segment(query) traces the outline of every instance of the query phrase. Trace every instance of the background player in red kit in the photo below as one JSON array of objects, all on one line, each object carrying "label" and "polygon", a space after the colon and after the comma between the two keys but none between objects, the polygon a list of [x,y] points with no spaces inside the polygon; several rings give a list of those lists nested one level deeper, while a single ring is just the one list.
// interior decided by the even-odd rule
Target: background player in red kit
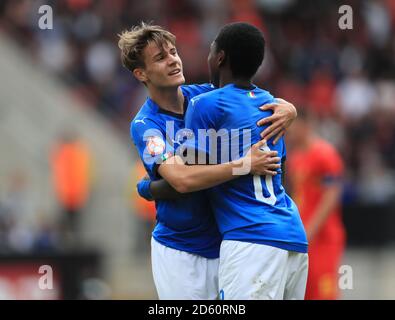
[{"label": "background player in red kit", "polygon": [[291,127],[289,134],[290,150],[287,157],[287,175],[293,198],[297,204],[304,224],[309,244],[309,271],[305,299],[309,300],[322,299],[335,299],[339,298],[338,285],[338,271],[345,244],[345,233],[341,217],[340,199],[341,195],[341,180],[343,172],[343,161],[334,147],[328,142],[316,136],[313,129],[310,116],[305,111],[300,111],[296,120]]}]

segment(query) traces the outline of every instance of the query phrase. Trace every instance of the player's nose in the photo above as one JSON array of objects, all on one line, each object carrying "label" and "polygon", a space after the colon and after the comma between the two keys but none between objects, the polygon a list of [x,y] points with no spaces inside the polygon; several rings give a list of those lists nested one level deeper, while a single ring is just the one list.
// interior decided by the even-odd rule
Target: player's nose
[{"label": "player's nose", "polygon": [[176,64],[179,60],[177,56],[170,54],[168,56],[168,61],[169,65],[171,65]]}]

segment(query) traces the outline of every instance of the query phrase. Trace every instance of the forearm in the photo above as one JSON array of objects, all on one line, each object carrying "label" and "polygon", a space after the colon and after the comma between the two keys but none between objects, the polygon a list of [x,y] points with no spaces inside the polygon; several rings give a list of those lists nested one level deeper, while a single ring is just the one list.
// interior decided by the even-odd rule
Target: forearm
[{"label": "forearm", "polygon": [[[178,192],[183,193],[198,191],[200,190],[209,188],[231,180],[239,176],[235,174],[235,169],[240,170],[242,163],[241,161],[237,161],[214,165],[185,165],[180,157],[175,156],[171,164],[165,163],[159,167],[159,174],[171,184]],[[171,166],[171,169],[166,168],[166,166]]]},{"label": "forearm", "polygon": [[335,187],[330,187],[324,194],[314,214],[312,219],[306,229],[309,236],[310,240],[318,233],[324,224],[331,212],[335,209],[339,202],[341,190],[341,188],[337,186]]},{"label": "forearm", "polygon": [[178,199],[185,196],[185,194],[179,192],[172,187],[166,180],[162,179],[161,180],[151,181],[150,186],[150,190],[152,197],[152,199],[157,200],[171,200]]}]

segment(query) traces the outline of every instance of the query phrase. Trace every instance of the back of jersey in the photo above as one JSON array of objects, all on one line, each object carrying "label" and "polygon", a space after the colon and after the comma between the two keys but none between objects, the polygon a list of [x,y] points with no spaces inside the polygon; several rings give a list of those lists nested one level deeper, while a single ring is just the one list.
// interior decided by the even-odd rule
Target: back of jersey
[{"label": "back of jersey", "polygon": [[[272,176],[243,175],[235,179],[211,189],[209,194],[219,228],[225,240],[234,240],[265,244],[288,250],[300,252],[307,252],[307,241],[304,229],[296,205],[286,193],[281,183],[282,172],[278,169],[278,175]],[[230,84],[220,89],[195,97],[191,102],[186,115],[186,127],[192,129],[197,138],[199,129],[215,129],[215,136],[211,133],[206,141],[205,152],[209,155],[211,162],[215,161],[219,163],[235,159],[235,149],[238,156],[245,154],[252,145],[260,140],[260,134],[264,128],[256,126],[257,121],[271,114],[271,111],[262,111],[258,108],[264,104],[273,102],[274,98],[266,91],[254,86],[248,90]],[[267,150],[276,150],[280,159],[285,160],[286,153],[284,139],[282,139],[274,146],[271,139],[263,149]],[[194,146],[201,151],[202,139],[198,138]]]}]

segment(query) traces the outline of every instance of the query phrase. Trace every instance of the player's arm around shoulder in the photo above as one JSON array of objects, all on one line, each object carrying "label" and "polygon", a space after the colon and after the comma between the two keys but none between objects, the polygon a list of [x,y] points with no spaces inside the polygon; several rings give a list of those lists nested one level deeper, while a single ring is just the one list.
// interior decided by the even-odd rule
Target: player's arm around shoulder
[{"label": "player's arm around shoulder", "polygon": [[279,140],[285,133],[287,129],[297,117],[297,110],[295,106],[291,103],[281,98],[277,98],[272,102],[264,105],[259,108],[263,111],[270,110],[274,113],[270,116],[262,119],[258,121],[257,125],[262,126],[270,123],[270,125],[262,132],[261,137],[268,140],[273,137],[275,137],[273,143],[276,144]]}]

